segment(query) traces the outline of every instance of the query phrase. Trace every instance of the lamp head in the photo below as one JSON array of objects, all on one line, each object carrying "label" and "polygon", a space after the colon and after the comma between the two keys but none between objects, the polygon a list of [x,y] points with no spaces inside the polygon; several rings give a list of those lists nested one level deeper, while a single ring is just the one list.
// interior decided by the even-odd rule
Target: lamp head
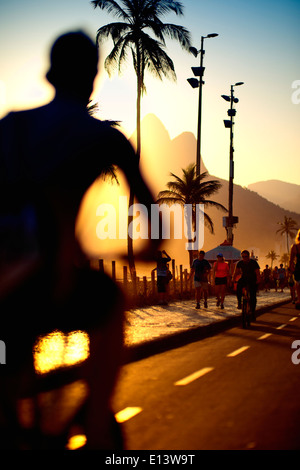
[{"label": "lamp head", "polygon": [[231,120],[224,120],[224,124],[225,128],[232,128],[232,124]]},{"label": "lamp head", "polygon": [[194,76],[198,77],[202,77],[204,74],[205,67],[193,67],[190,69],[192,69]]},{"label": "lamp head", "polygon": [[231,98],[229,96],[225,95],[221,95],[221,97],[225,100],[229,102],[231,101]]},{"label": "lamp head", "polygon": [[198,55],[198,50],[194,47],[190,47],[189,49],[190,53],[192,53],[196,58]]},{"label": "lamp head", "polygon": [[190,84],[192,88],[198,88],[200,83],[199,82],[196,78],[189,78],[191,79],[187,79],[188,83]]}]

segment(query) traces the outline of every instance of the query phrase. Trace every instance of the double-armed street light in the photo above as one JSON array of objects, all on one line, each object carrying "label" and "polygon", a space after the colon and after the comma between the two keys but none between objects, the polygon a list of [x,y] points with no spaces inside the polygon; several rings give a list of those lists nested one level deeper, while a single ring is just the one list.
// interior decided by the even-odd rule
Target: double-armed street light
[{"label": "double-armed street light", "polygon": [[232,106],[240,101],[234,97],[234,87],[239,86],[244,84],[244,82],[238,82],[231,86],[231,91],[230,96],[226,95],[221,95],[223,99],[230,103],[230,108],[227,113],[231,120],[224,120],[225,127],[230,129],[230,154],[229,177],[229,209],[228,216],[223,218],[223,225],[225,226],[227,234],[227,242],[233,245],[233,228],[236,223],[238,223],[238,217],[233,216],[233,190],[234,168],[234,164],[233,155],[234,151],[233,142],[233,135],[234,117],[236,114],[236,109]]},{"label": "double-armed street light", "polygon": [[192,70],[195,77],[200,77],[199,80],[196,78],[192,78],[186,79],[193,88],[199,88],[198,120],[197,143],[196,168],[196,175],[198,176],[200,175],[201,155],[201,129],[202,107],[202,86],[204,83],[203,78],[205,67],[203,67],[203,59],[205,52],[204,48],[203,50],[204,39],[209,38],[217,37],[219,35],[216,33],[212,33],[205,36],[201,36],[201,46],[200,51],[193,47],[190,48],[190,52],[196,57],[200,54],[200,67],[192,67]]}]

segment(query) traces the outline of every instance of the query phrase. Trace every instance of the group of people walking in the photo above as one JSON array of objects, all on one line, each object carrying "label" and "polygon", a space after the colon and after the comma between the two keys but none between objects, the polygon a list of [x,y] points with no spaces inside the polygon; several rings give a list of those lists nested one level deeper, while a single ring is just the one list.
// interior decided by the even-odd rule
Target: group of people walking
[{"label": "group of people walking", "polygon": [[227,287],[232,286],[236,292],[238,304],[238,308],[241,308],[242,290],[247,285],[249,289],[251,310],[254,312],[256,307],[256,294],[259,287],[263,282],[263,287],[267,291],[274,285],[276,292],[279,288],[283,293],[283,288],[287,286],[290,288],[291,298],[297,309],[300,309],[300,229],[296,235],[295,242],[291,248],[289,265],[287,269],[281,264],[272,271],[267,264],[261,275],[260,272],[260,267],[256,260],[250,257],[249,251],[245,250],[241,252],[242,259],[236,263],[232,274],[228,263],[226,262],[222,253],[217,254],[217,258],[212,267],[205,257],[205,252],[201,249],[198,258],[193,261],[190,276],[194,276],[194,284],[196,292],[196,309],[200,308],[200,301],[203,296],[204,299],[204,308],[207,308],[208,291],[210,278],[215,289],[215,293],[218,307],[224,308],[224,301]]},{"label": "group of people walking", "polygon": [[245,285],[249,286],[250,294],[250,303],[254,312],[256,305],[256,286],[259,281],[260,269],[256,260],[251,258],[249,251],[245,250],[241,253],[242,259],[236,263],[233,274],[230,270],[228,262],[226,262],[222,253],[217,254],[217,258],[212,267],[205,257],[205,252],[201,250],[197,259],[194,260],[191,269],[191,276],[194,276],[194,284],[196,292],[196,308],[199,309],[202,296],[204,297],[204,308],[207,308],[207,303],[209,287],[209,276],[215,289],[216,301],[216,305],[224,309],[224,301],[227,287],[234,285],[236,290],[238,304],[238,308],[241,308],[242,289]]},{"label": "group of people walking", "polygon": [[285,287],[286,287],[288,283],[288,279],[292,274],[289,269],[286,270],[283,266],[283,264],[280,264],[280,267],[276,266],[273,270],[268,266],[270,265],[266,265],[264,271],[263,269],[262,278],[263,287],[266,292],[273,288],[277,291],[281,288],[281,293]]},{"label": "group of people walking", "polygon": [[[256,296],[259,286],[263,287],[267,292],[274,285],[276,292],[278,288],[282,291],[284,287],[289,286],[292,300],[296,304],[296,308],[300,309],[300,229],[291,248],[289,268],[285,269],[282,264],[272,271],[267,264],[261,275],[259,263],[250,254],[248,250],[241,251],[241,259],[236,263],[232,272],[228,262],[226,262],[222,253],[218,253],[216,261],[211,265],[205,257],[205,250],[199,251],[198,256],[192,263],[189,279],[193,278],[195,290],[196,304],[196,308],[199,310],[201,299],[203,299],[204,308],[208,308],[209,286],[213,285],[216,298],[216,305],[224,310],[224,301],[228,287],[232,287],[236,293],[237,297],[237,308],[241,308],[242,293],[243,287],[247,286],[249,290],[251,310],[254,312],[256,307]],[[164,251],[159,251],[157,257],[157,267],[153,270],[157,270],[157,288],[162,305],[167,303],[167,298],[168,284],[172,276],[169,270],[169,264],[171,257]]]},{"label": "group of people walking", "polygon": [[229,283],[229,265],[225,261],[222,253],[217,254],[217,260],[214,264],[212,270],[210,263],[205,258],[205,252],[201,250],[197,259],[194,260],[191,269],[190,276],[194,276],[194,284],[196,292],[196,308],[200,309],[200,301],[203,294],[204,300],[204,307],[207,308],[207,304],[209,285],[209,277],[213,276],[217,299],[217,306],[221,306],[222,310],[224,307],[224,302],[226,287]]}]

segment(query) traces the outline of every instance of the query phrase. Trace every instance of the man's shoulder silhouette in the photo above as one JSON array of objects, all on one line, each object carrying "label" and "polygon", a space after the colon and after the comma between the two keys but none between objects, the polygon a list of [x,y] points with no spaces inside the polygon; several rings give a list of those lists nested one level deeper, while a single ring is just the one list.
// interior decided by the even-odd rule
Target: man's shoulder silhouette
[{"label": "man's shoulder silhouette", "polygon": [[[35,179],[45,179],[57,171],[69,171],[75,176],[76,168],[81,167],[81,177],[83,176],[82,171],[91,173],[91,178],[95,178],[95,173],[101,172],[102,167],[113,164],[118,165],[122,168],[126,163],[126,158],[131,160],[134,154],[131,146],[123,134],[108,121],[101,121],[91,116],[86,108],[71,100],[57,98],[48,104],[34,109],[10,113],[1,121],[4,148],[10,153],[21,152],[31,175]],[[12,154],[9,158],[12,162],[17,160]],[[18,139],[18,145],[13,140],[13,136]],[[68,164],[72,166],[67,169]]]}]

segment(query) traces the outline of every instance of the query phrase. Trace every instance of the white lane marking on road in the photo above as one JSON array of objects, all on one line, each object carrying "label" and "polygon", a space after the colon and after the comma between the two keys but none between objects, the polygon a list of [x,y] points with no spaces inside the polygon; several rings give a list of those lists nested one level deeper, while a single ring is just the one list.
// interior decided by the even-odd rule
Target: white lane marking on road
[{"label": "white lane marking on road", "polygon": [[215,369],[211,367],[206,367],[202,369],[197,371],[182,379],[174,383],[174,385],[179,386],[186,385],[192,382]]},{"label": "white lane marking on road", "polygon": [[132,418],[138,414],[142,411],[142,408],[138,407],[128,407],[124,409],[115,414],[115,418],[118,423],[122,423]]},{"label": "white lane marking on road", "polygon": [[227,357],[234,357],[240,354],[249,348],[251,346],[244,346],[236,350],[231,353],[228,354]]},{"label": "white lane marking on road", "polygon": [[283,324],[279,326],[275,329],[279,330],[282,329],[287,326],[287,324]]},{"label": "white lane marking on road", "polygon": [[296,321],[298,317],[294,317],[289,320],[290,322],[295,321]]},{"label": "white lane marking on road", "polygon": [[263,335],[258,338],[258,340],[263,340],[273,335],[271,333],[267,333]]}]

